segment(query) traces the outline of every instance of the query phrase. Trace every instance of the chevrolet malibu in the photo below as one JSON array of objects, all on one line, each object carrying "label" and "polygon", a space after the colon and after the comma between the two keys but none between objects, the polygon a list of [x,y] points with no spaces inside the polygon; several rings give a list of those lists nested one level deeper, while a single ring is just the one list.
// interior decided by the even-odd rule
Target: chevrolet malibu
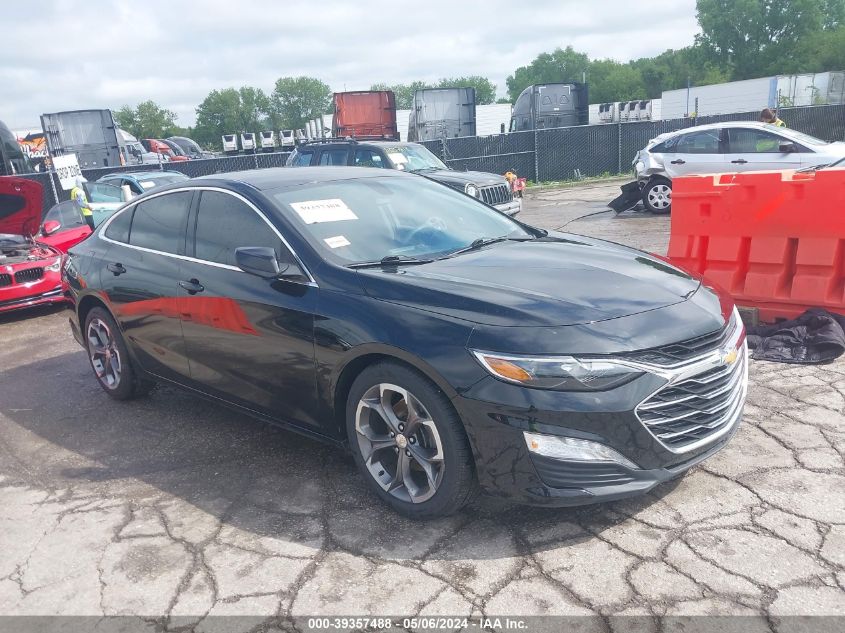
[{"label": "chevrolet malibu", "polygon": [[478,489],[526,503],[560,506],[606,501],[644,493],[716,453],[737,430],[746,394],[747,358],[744,329],[731,299],[654,256],[604,241],[532,228],[444,185],[400,171],[328,167],[305,170],[271,169],[201,178],[160,188],[130,202],[72,250],[63,271],[72,305],[71,327],[104,391],[124,401],[148,392],[156,382],[172,383],[256,417],[347,448],[371,490],[396,511],[415,518],[442,516],[460,509]]}]

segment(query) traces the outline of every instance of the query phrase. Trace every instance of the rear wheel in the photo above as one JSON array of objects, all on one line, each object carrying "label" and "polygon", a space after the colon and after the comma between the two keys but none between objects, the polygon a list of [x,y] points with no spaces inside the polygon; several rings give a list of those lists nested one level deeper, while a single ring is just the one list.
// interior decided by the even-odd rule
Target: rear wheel
[{"label": "rear wheel", "polygon": [[661,178],[655,178],[647,183],[642,192],[642,199],[645,206],[650,212],[657,214],[667,214],[671,212],[672,194],[672,188],[671,181]]},{"label": "rear wheel", "polygon": [[93,308],[86,317],[84,327],[86,346],[91,366],[100,385],[107,394],[118,400],[127,400],[149,393],[155,383],[139,376],[132,366],[127,348],[121,333],[112,316],[104,308]]},{"label": "rear wheel", "polygon": [[476,489],[473,461],[468,441],[461,421],[445,394],[427,379],[411,369],[397,363],[385,362],[366,368],[352,385],[347,404],[347,431],[351,449],[356,463],[374,493],[396,511],[411,518],[430,518],[448,515],[460,509],[470,500]]}]

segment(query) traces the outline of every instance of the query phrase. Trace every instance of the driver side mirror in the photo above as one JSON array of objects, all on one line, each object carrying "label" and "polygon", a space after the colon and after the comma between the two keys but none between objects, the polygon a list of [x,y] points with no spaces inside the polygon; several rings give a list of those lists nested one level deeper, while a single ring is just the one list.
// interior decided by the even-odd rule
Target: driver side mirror
[{"label": "driver side mirror", "polygon": [[44,236],[48,236],[58,231],[61,227],[61,223],[57,221],[53,220],[45,221],[42,227],[42,233]]},{"label": "driver side mirror", "polygon": [[269,247],[240,247],[235,250],[235,257],[238,267],[243,271],[266,279],[279,278],[298,278],[304,275],[296,263],[279,262],[275,250]]},{"label": "driver side mirror", "polygon": [[782,153],[793,153],[798,151],[796,145],[792,142],[781,142],[779,145],[779,151]]}]

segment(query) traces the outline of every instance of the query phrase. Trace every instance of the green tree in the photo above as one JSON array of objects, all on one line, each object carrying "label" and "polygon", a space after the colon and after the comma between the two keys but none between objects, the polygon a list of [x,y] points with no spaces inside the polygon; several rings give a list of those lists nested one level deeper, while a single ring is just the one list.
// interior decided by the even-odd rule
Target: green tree
[{"label": "green tree", "polygon": [[476,96],[476,104],[483,105],[494,103],[496,96],[496,85],[492,83],[489,79],[482,76],[472,75],[472,76],[449,78],[441,79],[438,83],[437,88],[452,88],[471,87],[475,88]]},{"label": "green tree", "polygon": [[383,83],[373,84],[369,90],[389,90],[393,92],[395,97],[397,109],[412,109],[414,93],[418,90],[436,87],[432,84],[422,81],[416,81],[406,84],[398,84],[390,85]]},{"label": "green tree", "polygon": [[197,117],[194,138],[203,145],[218,145],[222,135],[246,131],[258,132],[269,127],[271,123],[271,100],[261,89],[245,86],[239,89],[231,88],[211,91],[196,109]]},{"label": "green tree", "polygon": [[318,79],[305,76],[285,77],[277,79],[271,98],[271,108],[272,114],[284,129],[299,129],[304,127],[307,121],[330,111],[332,91],[328,85]]},{"label": "green tree", "polygon": [[764,76],[783,72],[784,62],[790,59],[798,43],[822,30],[836,28],[841,22],[845,13],[845,0],[697,0],[696,6],[698,21],[702,31],[697,41],[701,46],[722,69],[728,72],[733,80],[738,80]]},{"label": "green tree", "polygon": [[147,100],[138,104],[135,108],[125,105],[113,113],[115,121],[119,127],[140,139],[145,138],[162,138],[172,135],[179,129],[176,123],[177,116],[173,111],[163,108],[151,100]]},{"label": "green tree", "polygon": [[589,60],[586,54],[575,51],[572,46],[568,46],[564,49],[558,48],[551,53],[541,53],[527,66],[523,66],[516,69],[513,75],[508,76],[506,83],[510,100],[513,104],[524,89],[532,84],[580,82],[589,65]]}]

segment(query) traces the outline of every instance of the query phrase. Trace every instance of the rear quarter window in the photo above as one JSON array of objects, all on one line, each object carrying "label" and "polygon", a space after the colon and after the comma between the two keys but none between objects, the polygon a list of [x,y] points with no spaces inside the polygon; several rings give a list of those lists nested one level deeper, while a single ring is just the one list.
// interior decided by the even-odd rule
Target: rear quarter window
[{"label": "rear quarter window", "polygon": [[134,207],[121,212],[116,215],[108,225],[103,233],[105,237],[112,240],[123,243],[128,243]]}]

